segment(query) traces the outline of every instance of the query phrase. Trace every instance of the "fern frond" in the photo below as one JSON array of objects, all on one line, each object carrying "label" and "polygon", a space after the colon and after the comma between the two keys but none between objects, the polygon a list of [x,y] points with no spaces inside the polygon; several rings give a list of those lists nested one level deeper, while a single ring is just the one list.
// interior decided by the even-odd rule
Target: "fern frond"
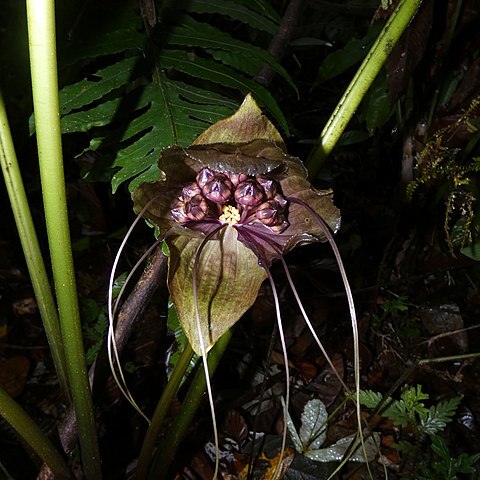
[{"label": "fern frond", "polygon": [[231,0],[184,0],[180,4],[192,12],[203,14],[217,14],[229,17],[233,20],[241,22],[248,25],[253,28],[266,32],[273,36],[276,32],[278,27],[279,18],[272,14],[272,9],[267,7],[267,3],[258,1],[247,1],[243,0],[239,1]]},{"label": "fern frond", "polygon": [[169,43],[179,45],[193,47],[202,47],[216,59],[226,65],[241,71],[247,72],[253,76],[264,63],[269,65],[272,69],[288,82],[292,88],[298,93],[298,89],[289,75],[286,71],[271,54],[263,49],[234,38],[228,34],[208,24],[199,22],[190,17],[185,16],[181,25],[176,27],[169,33],[168,37]]},{"label": "fern frond", "polygon": [[[235,38],[225,31],[189,15],[214,13],[247,24],[251,28],[272,34],[277,30],[278,16],[264,0],[217,1],[213,0],[192,0],[187,2],[167,2],[160,16],[165,24],[156,31],[144,32],[138,13],[128,9],[118,13],[119,23],[112,29],[100,32],[95,40],[87,39],[76,51],[75,58],[82,59],[82,71],[88,72],[85,79],[65,87],[60,92],[62,132],[66,133],[83,132],[90,136],[90,150],[98,150],[101,155],[113,158],[112,165],[118,169],[112,179],[112,187],[114,191],[125,181],[130,180],[129,188],[133,189],[142,182],[157,180],[161,174],[156,164],[162,149],[170,145],[188,145],[209,125],[234,112],[239,102],[250,91],[287,133],[288,125],[274,98],[268,90],[253,80],[254,73],[265,62],[296,90],[295,85],[288,74],[269,53],[260,47]],[[97,68],[88,71],[89,63]],[[210,22],[212,16],[206,15]]]}]

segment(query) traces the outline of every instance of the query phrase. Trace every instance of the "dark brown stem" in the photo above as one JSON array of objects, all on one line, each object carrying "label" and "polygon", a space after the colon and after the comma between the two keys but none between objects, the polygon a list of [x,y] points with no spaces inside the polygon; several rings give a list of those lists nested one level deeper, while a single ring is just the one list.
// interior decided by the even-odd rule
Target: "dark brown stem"
[{"label": "dark brown stem", "polygon": [[[296,27],[298,19],[305,3],[305,0],[291,0],[287,8],[280,24],[277,32],[273,38],[268,48],[268,52],[274,56],[279,62],[283,57],[290,40],[292,35]],[[268,64],[262,64],[254,79],[259,83],[267,87],[269,86],[275,73]]]},{"label": "dark brown stem", "polygon": [[[125,346],[131,334],[135,322],[142,313],[144,309],[160,285],[165,284],[167,265],[167,258],[163,253],[161,248],[158,248],[154,254],[149,264],[145,269],[136,285],[122,306],[119,312],[115,335],[118,352],[121,353]],[[59,434],[61,443],[66,453],[70,453],[74,448],[77,438],[77,431],[75,419],[74,410],[71,408],[62,422],[59,427]],[[109,371],[105,359],[105,352],[102,351],[96,361],[91,367],[89,371],[89,378],[91,386],[95,380],[95,385],[105,385],[106,380]],[[47,478],[40,475],[45,475],[47,466],[43,465],[41,472],[37,478]]]}]

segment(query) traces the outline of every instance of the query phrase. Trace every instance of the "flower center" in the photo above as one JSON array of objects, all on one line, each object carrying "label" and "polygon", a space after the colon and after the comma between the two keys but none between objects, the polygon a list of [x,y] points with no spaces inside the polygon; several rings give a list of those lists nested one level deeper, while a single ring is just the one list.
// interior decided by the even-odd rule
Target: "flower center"
[{"label": "flower center", "polygon": [[229,205],[225,205],[222,209],[222,215],[220,215],[219,220],[226,223],[233,224],[237,224],[240,220],[241,216],[239,211],[236,207]]},{"label": "flower center", "polygon": [[287,215],[288,203],[281,193],[279,182],[266,176],[249,176],[242,173],[217,172],[205,166],[197,175],[195,181],[184,185],[180,195],[174,202],[171,209],[171,215],[176,222],[185,224],[204,221],[210,223],[214,221],[236,225],[246,226],[262,224],[274,233],[282,233],[288,226]]}]

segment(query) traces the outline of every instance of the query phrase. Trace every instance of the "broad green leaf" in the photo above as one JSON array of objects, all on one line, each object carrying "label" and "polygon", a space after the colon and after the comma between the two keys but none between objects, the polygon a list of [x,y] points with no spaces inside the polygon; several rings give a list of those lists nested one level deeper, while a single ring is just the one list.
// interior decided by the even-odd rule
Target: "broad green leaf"
[{"label": "broad green leaf", "polygon": [[81,110],[68,114],[61,119],[61,125],[62,133],[86,132],[95,127],[101,127],[110,124],[119,108],[122,100],[121,98],[116,98],[116,99],[104,102],[88,110]]},{"label": "broad green leaf", "polygon": [[476,261],[480,261],[480,240],[479,242],[473,243],[461,249],[461,253],[466,256]]},{"label": "broad green leaf", "polygon": [[[267,273],[259,266],[257,256],[237,239],[237,230],[228,224],[220,233],[217,238],[209,240],[205,243],[198,262],[197,269],[198,290],[196,299],[193,292],[193,273],[197,251],[203,241],[203,237],[175,236],[167,238],[170,252],[168,275],[168,286],[182,325],[193,349],[197,354],[202,355],[199,337],[201,333],[207,352],[223,334],[232,327],[251,306],[257,297],[258,291]],[[202,333],[198,332],[195,309],[195,302],[197,301]]]},{"label": "broad green leaf", "polygon": [[326,425],[328,414],[324,404],[318,399],[312,399],[306,403],[301,416],[301,420],[300,437],[305,450],[314,450],[319,448],[326,440]]},{"label": "broad green leaf", "polygon": [[372,136],[375,130],[383,126],[388,120],[394,112],[389,94],[387,90],[387,83],[385,75],[383,71],[376,79],[362,102],[360,109],[360,117],[366,122],[368,133]]},{"label": "broad green leaf", "polygon": [[206,13],[217,14],[227,16],[234,20],[237,20],[246,24],[255,29],[267,32],[273,36],[277,31],[278,27],[276,23],[255,11],[250,9],[236,1],[228,0],[183,0],[182,3],[188,11],[200,13]]}]

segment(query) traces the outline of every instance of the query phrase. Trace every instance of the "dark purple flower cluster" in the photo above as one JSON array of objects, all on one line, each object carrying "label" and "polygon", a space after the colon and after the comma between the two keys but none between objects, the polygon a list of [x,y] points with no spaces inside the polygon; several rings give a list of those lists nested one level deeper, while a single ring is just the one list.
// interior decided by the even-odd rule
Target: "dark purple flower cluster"
[{"label": "dark purple flower cluster", "polygon": [[289,225],[286,216],[288,202],[281,193],[279,184],[275,179],[259,175],[250,177],[242,173],[218,172],[206,167],[198,172],[195,182],[189,183],[184,186],[180,195],[176,200],[171,210],[172,217],[179,223],[185,224],[189,222],[214,221],[238,225],[250,225],[261,223],[275,233],[282,233]]}]

